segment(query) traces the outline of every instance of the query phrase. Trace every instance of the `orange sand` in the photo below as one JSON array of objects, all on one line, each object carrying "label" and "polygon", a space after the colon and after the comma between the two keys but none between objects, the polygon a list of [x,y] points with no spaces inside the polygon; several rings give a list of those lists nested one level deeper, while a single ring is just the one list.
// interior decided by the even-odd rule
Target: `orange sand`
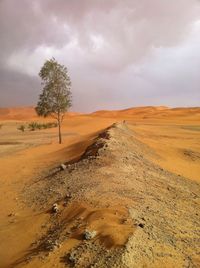
[{"label": "orange sand", "polygon": [[[162,167],[193,180],[200,181],[200,108],[179,108],[173,109],[162,107],[145,107],[135,108],[119,111],[101,111],[86,115],[70,113],[65,118],[62,130],[63,132],[63,145],[57,145],[57,129],[53,129],[31,132],[22,133],[15,128],[22,122],[26,122],[36,120],[45,121],[41,118],[37,118],[33,107],[0,109],[0,123],[2,126],[0,130],[0,151],[1,161],[0,176],[1,180],[0,199],[0,267],[4,268],[24,254],[30,245],[41,233],[41,224],[48,219],[48,215],[38,215],[37,211],[33,212],[32,209],[27,207],[20,201],[18,196],[24,185],[43,171],[56,166],[63,162],[71,159],[80,155],[91,142],[92,138],[101,130],[107,127],[117,121],[126,120],[132,129],[136,134],[138,139],[150,146],[155,154],[152,159]],[[91,225],[101,229],[101,226],[96,226],[95,215],[93,220],[92,216],[89,219]],[[7,215],[12,213],[16,214],[15,217]],[[20,141],[19,145],[14,143]],[[46,122],[52,119],[45,119]],[[119,243],[124,243],[119,239]],[[15,221],[14,225],[10,222]],[[73,247],[74,240],[71,244]]]}]

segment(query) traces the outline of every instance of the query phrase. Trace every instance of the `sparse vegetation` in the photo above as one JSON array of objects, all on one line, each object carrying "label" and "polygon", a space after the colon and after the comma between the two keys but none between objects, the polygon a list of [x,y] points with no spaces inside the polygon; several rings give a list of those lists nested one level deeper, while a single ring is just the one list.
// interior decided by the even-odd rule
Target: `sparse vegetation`
[{"label": "sparse vegetation", "polygon": [[28,129],[31,131],[35,131],[37,129],[41,129],[40,125],[41,126],[42,125],[36,122],[32,122],[28,124]]},{"label": "sparse vegetation", "polygon": [[21,125],[18,127],[18,131],[19,130],[23,132],[25,131],[25,125]]},{"label": "sparse vegetation", "polygon": [[18,131],[19,130],[23,132],[27,129],[30,131],[40,130],[43,129],[54,128],[58,126],[57,122],[50,122],[44,123],[33,122],[29,123],[26,127],[26,125],[21,125],[18,127]]},{"label": "sparse vegetation", "polygon": [[58,123],[56,122],[49,122],[45,124],[42,124],[42,128],[46,129],[47,128],[53,128],[58,126]]},{"label": "sparse vegetation", "polygon": [[58,129],[59,143],[62,144],[61,130],[61,126],[65,113],[71,106],[71,83],[70,78],[68,74],[67,68],[63,65],[59,64],[54,58],[46,61],[40,71],[39,75],[42,81],[43,90],[39,97],[39,100],[37,104],[36,111],[38,115],[44,117],[51,116],[57,120],[58,125]]}]

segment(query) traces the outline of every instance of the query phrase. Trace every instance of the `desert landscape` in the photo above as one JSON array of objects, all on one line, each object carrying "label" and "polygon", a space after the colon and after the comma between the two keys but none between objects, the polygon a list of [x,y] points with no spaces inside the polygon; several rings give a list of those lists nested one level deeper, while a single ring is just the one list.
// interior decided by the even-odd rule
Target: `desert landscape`
[{"label": "desert landscape", "polygon": [[19,126],[35,122],[53,122],[52,117],[42,118],[37,116],[33,107],[0,108],[0,153],[1,161],[0,176],[1,180],[0,191],[0,268],[19,267],[41,268],[54,267],[120,267],[124,268],[145,267],[200,267],[200,213],[200,108],[170,108],[163,106],[147,106],[114,111],[104,110],[87,114],[69,112],[65,116],[62,127],[63,143],[57,144],[57,128],[19,131]]},{"label": "desert landscape", "polygon": [[34,0],[0,0],[0,268],[200,268],[200,85],[200,52],[200,0],[163,1],[159,0]]}]

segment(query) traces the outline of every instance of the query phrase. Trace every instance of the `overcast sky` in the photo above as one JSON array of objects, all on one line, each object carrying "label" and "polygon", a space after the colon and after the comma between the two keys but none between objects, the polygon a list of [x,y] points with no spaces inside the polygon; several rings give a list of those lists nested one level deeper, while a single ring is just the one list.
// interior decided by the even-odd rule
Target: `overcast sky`
[{"label": "overcast sky", "polygon": [[38,73],[45,60],[54,57],[63,64],[67,66],[72,82],[73,106],[72,111],[92,111],[102,109],[120,109],[134,106],[155,105],[182,106],[200,106],[200,0],[194,0],[47,0],[0,0],[0,107],[10,106],[35,105],[41,89]]}]

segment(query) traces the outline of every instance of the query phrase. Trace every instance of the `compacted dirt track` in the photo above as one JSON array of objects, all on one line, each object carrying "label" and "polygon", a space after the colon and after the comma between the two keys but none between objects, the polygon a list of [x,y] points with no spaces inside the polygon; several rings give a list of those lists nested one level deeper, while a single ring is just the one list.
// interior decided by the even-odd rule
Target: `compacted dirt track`
[{"label": "compacted dirt track", "polygon": [[146,145],[137,139],[137,134],[124,122],[112,125],[98,134],[80,157],[66,163],[66,169],[62,170],[59,167],[51,170],[46,174],[26,184],[21,194],[21,199],[41,215],[45,216],[41,231],[37,238],[23,256],[13,263],[12,267],[123,267],[200,267],[200,213],[200,184],[169,172],[156,165],[150,160],[155,156],[155,152]]}]

